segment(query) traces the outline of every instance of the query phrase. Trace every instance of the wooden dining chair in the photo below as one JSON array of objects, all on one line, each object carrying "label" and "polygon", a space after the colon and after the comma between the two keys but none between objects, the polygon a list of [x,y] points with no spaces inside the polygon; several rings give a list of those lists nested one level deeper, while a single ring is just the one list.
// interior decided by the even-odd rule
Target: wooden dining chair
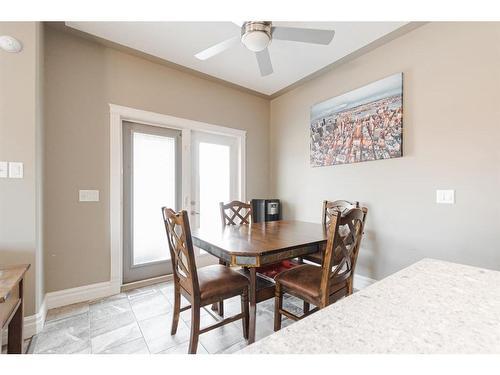
[{"label": "wooden dining chair", "polygon": [[[171,331],[171,335],[176,335],[180,312],[191,308],[191,328],[188,354],[196,354],[199,335],[224,325],[241,319],[242,321],[244,339],[248,339],[248,325],[249,321],[248,298],[249,281],[245,276],[227,267],[220,265],[213,265],[197,269],[195,259],[187,211],[176,212],[171,209],[164,207],[162,210],[172,262],[174,283],[174,307]],[[200,309],[205,306],[237,295],[241,296],[241,313],[225,319],[205,328],[200,329]],[[190,306],[180,307],[182,295],[190,302]]]},{"label": "wooden dining chair", "polygon": [[233,225],[250,224],[252,220],[252,209],[251,204],[238,201],[232,201],[226,204],[221,201],[219,205],[220,207],[220,211],[221,221],[223,226],[229,225]]},{"label": "wooden dining chair", "polygon": [[[359,207],[359,202],[355,201],[354,202],[343,200],[330,201],[324,200],[322,207],[322,224],[326,227],[328,226],[331,219],[332,214],[338,211],[342,213],[341,214],[346,212],[350,209],[357,207]],[[306,255],[301,258],[300,261],[306,260],[313,263],[320,265],[322,264],[325,245],[323,245],[318,252],[311,254]]]},{"label": "wooden dining chair", "polygon": [[[359,208],[360,206],[358,201],[352,201],[342,200],[330,201],[324,200],[322,208],[322,224],[326,227],[328,227],[332,216],[334,213],[339,212],[342,214],[353,208]],[[321,246],[318,252],[306,255],[301,260],[301,264],[305,260],[321,266],[323,262],[323,257],[325,252],[326,244]],[[350,236],[348,240],[352,240],[352,233],[341,228],[340,233],[341,236],[349,235]],[[304,313],[307,313],[309,310],[309,303],[304,300],[303,309]],[[351,287],[352,289],[352,282]]]},{"label": "wooden dining chair", "polygon": [[[281,329],[281,319],[282,315],[294,320],[299,320],[308,315],[331,304],[341,298],[352,294],[352,282],[363,232],[367,209],[354,207],[343,213],[334,210],[330,215],[328,227],[328,236],[322,266],[320,267],[310,264],[302,264],[276,275],[274,331]],[[306,312],[300,317],[288,311],[283,308],[283,293],[287,293],[315,306],[315,309]],[[344,236],[340,234],[342,228],[350,233]]]},{"label": "wooden dining chair", "polygon": [[359,208],[359,202],[357,201],[338,200],[334,201],[329,201],[325,200],[323,201],[322,216],[322,225],[328,226],[330,222],[333,213],[338,211],[342,214],[353,208]]},{"label": "wooden dining chair", "polygon": [[[223,227],[227,225],[235,225],[250,224],[252,220],[252,209],[251,204],[246,203],[239,201],[234,200],[226,204],[222,202],[219,203],[220,208],[220,212],[221,222]],[[217,311],[220,316],[224,316],[224,303],[222,300],[212,306],[212,310]],[[223,260],[219,259],[219,264],[227,266]]]}]

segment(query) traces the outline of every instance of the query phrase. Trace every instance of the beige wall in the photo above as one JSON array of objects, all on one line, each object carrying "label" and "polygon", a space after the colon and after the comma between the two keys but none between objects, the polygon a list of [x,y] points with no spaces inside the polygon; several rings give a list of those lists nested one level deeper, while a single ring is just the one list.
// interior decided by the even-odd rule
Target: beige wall
[{"label": "beige wall", "polygon": [[[269,101],[265,99],[103,46],[49,27],[46,31],[45,46],[45,76],[46,114],[45,155],[46,159],[44,224],[46,264],[46,288],[48,292],[109,280],[110,259],[109,254],[109,103],[225,126],[247,130],[247,199],[268,196],[269,158]],[[77,203],[78,189],[100,189],[100,202],[89,204]]]},{"label": "beige wall", "polygon": [[[285,201],[285,217],[320,222],[321,200],[349,199],[359,200],[369,208],[366,231],[360,254],[359,273],[377,280],[426,256],[500,270],[500,201],[497,196],[500,188],[500,23],[432,23],[423,26],[387,44],[295,89],[271,102],[271,162],[272,192]],[[327,167],[313,168],[309,165],[309,113],[312,105],[397,72],[404,72],[404,158]],[[456,189],[456,205],[436,205],[435,189]]]},{"label": "beige wall", "polygon": [[0,51],[0,161],[19,161],[24,163],[24,179],[0,179],[0,265],[28,263],[32,265],[26,277],[25,296],[25,315],[33,315],[41,305],[43,297],[42,267],[41,230],[36,219],[41,207],[41,197],[39,193],[42,163],[37,157],[40,153],[40,140],[42,123],[41,108],[41,84],[42,72],[39,64],[43,51],[41,42],[42,30],[40,23],[30,22],[0,22],[0,35],[12,35],[23,43],[23,52],[15,54]]}]

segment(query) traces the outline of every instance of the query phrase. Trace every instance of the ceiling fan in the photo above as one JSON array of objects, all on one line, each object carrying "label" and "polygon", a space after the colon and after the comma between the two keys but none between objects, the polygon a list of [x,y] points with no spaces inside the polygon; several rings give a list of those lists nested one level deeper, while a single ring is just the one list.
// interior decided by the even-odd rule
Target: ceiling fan
[{"label": "ceiling fan", "polygon": [[335,32],[331,30],[301,28],[272,26],[272,22],[268,21],[246,21],[241,26],[241,35],[235,36],[212,46],[196,54],[195,57],[201,60],[206,60],[234,46],[240,42],[251,51],[255,53],[261,76],[266,76],[273,73],[273,69],[269,53],[268,47],[272,39],[327,45],[331,42],[334,36]]}]

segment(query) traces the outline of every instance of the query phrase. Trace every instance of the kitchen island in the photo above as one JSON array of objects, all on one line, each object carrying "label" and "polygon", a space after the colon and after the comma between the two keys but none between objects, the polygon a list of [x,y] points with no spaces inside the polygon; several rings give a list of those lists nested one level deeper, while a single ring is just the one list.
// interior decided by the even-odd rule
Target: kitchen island
[{"label": "kitchen island", "polygon": [[236,354],[264,354],[369,353],[500,353],[500,272],[431,259],[424,259],[362,290],[241,350]]}]

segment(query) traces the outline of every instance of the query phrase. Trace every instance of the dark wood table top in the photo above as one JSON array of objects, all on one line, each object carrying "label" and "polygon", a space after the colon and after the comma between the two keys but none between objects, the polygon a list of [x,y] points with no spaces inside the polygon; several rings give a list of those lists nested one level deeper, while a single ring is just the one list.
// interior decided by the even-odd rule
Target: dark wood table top
[{"label": "dark wood table top", "polygon": [[[224,254],[229,255],[233,260],[237,257],[242,258],[251,258],[268,257],[276,253],[300,248],[311,247],[310,252],[314,252],[314,248],[318,245],[327,241],[327,233],[322,224],[297,221],[284,221],[277,221],[258,223],[253,223],[249,225],[233,226],[228,226],[216,229],[212,228],[208,229],[200,228],[192,232],[193,241],[195,245],[217,256]],[[237,264],[241,262],[234,261]],[[248,263],[258,265],[257,263]]]},{"label": "dark wood table top", "polygon": [[0,303],[4,302],[8,298],[9,294],[12,290],[19,282],[24,276],[24,275],[31,265],[26,264],[25,265],[7,266],[0,266]]}]

